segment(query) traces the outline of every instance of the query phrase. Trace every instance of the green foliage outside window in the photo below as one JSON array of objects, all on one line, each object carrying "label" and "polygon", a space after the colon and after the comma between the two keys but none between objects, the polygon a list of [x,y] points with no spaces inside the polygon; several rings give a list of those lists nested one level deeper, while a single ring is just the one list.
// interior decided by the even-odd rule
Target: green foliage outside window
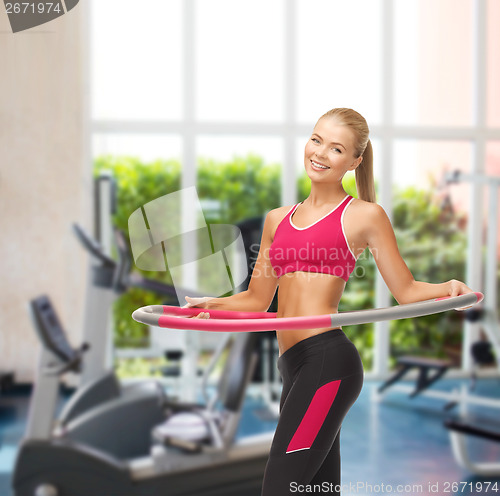
[{"label": "green foliage outside window", "polygon": [[[411,187],[403,189],[395,189],[393,197],[393,225],[401,253],[416,280],[438,283],[454,278],[463,280],[466,251],[465,219],[446,213],[434,199],[431,191]],[[205,158],[198,159],[196,190],[201,201],[212,200],[217,207],[206,212],[207,222],[234,224],[247,218],[264,215],[270,210],[281,205],[281,165],[267,164],[258,156],[251,154],[245,157],[236,157],[227,163]],[[181,162],[175,159],[162,160],[146,163],[131,157],[101,156],[95,160],[95,174],[109,170],[116,178],[118,189],[118,208],[113,222],[128,235],[127,224],[130,214],[146,203],[181,188]],[[396,355],[414,353],[439,357],[449,356],[460,348],[462,332],[460,315],[453,311],[424,318],[394,321],[390,323],[392,352]],[[137,289],[131,289],[117,299],[114,308],[115,346],[148,346],[147,327],[133,321],[129,315],[137,307],[162,301],[157,295]],[[371,255],[367,249],[358,261],[356,270],[346,287],[339,310],[344,311],[374,307],[376,267]],[[371,368],[374,339],[373,325],[344,327],[345,331],[357,346],[367,371]],[[297,181],[298,200],[304,200],[310,192],[310,183],[305,173]],[[167,272],[141,272],[146,277],[172,283]],[[344,177],[344,187],[349,194],[356,196],[354,175]]]}]

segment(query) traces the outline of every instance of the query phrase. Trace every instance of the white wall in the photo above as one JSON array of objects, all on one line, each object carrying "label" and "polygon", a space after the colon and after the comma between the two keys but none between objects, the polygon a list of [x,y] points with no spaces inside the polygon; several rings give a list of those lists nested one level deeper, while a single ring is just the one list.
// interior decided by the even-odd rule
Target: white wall
[{"label": "white wall", "polygon": [[69,13],[51,22],[13,35],[6,15],[0,16],[0,63],[2,75],[0,79],[0,341],[0,369],[15,370],[17,382],[30,381],[35,370],[38,345],[28,313],[28,301],[42,293],[50,294],[73,343],[79,343],[86,277],[86,258],[71,232],[71,222],[78,221],[89,227],[92,189],[90,178],[91,168],[85,156],[85,100],[88,95],[83,64],[85,47],[84,8],[80,4]]}]

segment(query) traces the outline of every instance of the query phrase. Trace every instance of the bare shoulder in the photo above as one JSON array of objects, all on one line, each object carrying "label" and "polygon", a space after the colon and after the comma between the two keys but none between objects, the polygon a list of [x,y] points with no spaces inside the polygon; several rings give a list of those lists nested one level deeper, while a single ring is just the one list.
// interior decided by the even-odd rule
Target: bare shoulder
[{"label": "bare shoulder", "polygon": [[363,239],[368,239],[374,231],[380,230],[390,224],[387,214],[381,205],[374,203],[358,199],[354,199],[346,212],[346,221],[349,225],[354,226],[354,231],[358,233]]},{"label": "bare shoulder", "polygon": [[364,219],[367,222],[379,222],[383,220],[387,216],[385,211],[382,206],[376,203],[366,201],[359,199],[354,199],[349,210],[350,210],[353,216],[359,217],[359,221]]},{"label": "bare shoulder", "polygon": [[276,219],[282,220],[293,207],[295,205],[291,205],[287,206],[284,206],[278,207],[269,211],[267,215],[271,218],[269,219],[278,220]]},{"label": "bare shoulder", "polygon": [[274,234],[279,224],[281,223],[288,213],[293,207],[293,204],[288,206],[284,206],[278,207],[269,211],[266,217],[266,223],[269,230],[272,238],[274,238]]}]

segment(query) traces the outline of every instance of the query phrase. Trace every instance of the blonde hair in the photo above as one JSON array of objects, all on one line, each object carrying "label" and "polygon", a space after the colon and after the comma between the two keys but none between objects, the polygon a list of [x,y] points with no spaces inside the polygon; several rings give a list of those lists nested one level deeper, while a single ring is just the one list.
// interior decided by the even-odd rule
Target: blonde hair
[{"label": "blonde hair", "polygon": [[376,197],[373,173],[373,151],[369,135],[369,129],[366,121],[362,115],[352,109],[346,108],[335,108],[325,113],[319,120],[326,118],[332,118],[336,120],[338,124],[348,126],[353,132],[355,136],[355,158],[362,156],[362,162],[355,170],[356,187],[359,198],[365,201],[376,203]]}]

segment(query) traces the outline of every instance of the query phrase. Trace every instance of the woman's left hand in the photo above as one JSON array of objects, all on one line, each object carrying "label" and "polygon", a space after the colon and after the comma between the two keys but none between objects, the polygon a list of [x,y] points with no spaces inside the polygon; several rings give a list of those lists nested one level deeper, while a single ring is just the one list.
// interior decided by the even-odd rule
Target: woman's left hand
[{"label": "woman's left hand", "polygon": [[[464,283],[460,281],[454,279],[449,281],[450,288],[449,291],[449,296],[452,297],[458,296],[464,294],[473,292],[474,291]],[[457,308],[454,310],[462,311],[472,307],[474,305],[470,305],[466,307]]]}]

